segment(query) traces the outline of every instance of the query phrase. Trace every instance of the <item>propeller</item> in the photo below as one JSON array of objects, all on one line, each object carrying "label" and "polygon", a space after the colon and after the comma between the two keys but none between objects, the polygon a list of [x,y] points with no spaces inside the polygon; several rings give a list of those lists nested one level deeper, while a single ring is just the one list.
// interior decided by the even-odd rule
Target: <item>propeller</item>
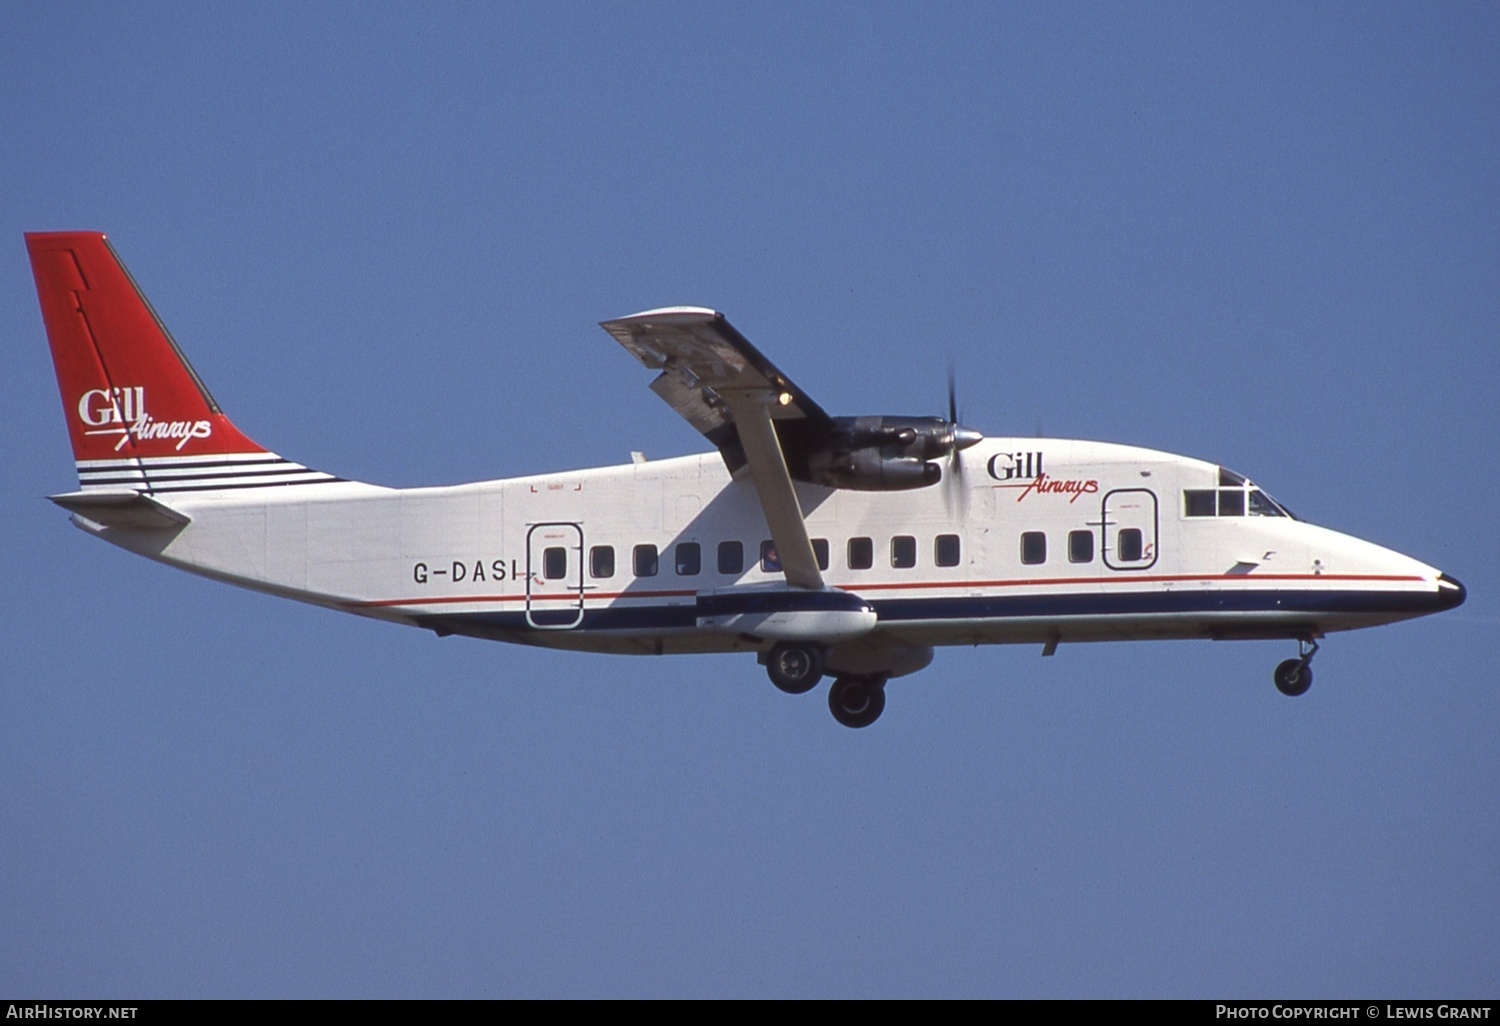
[{"label": "propeller", "polygon": [[963,461],[960,452],[983,440],[984,436],[979,432],[960,425],[956,393],[956,374],[954,364],[950,358],[947,369],[947,411],[951,444],[948,455],[948,467],[945,473],[945,501],[950,501],[952,490],[956,488],[961,499],[966,495],[963,479]]},{"label": "propeller", "polygon": [[957,424],[956,379],[956,369],[951,357],[947,364],[947,384],[948,414],[950,423]]}]

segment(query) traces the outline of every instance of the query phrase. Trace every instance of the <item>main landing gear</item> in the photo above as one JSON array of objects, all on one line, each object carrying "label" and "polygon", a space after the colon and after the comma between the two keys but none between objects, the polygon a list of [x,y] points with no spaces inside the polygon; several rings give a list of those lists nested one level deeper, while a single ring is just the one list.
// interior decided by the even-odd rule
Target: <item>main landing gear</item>
[{"label": "main landing gear", "polygon": [[821,646],[782,642],[772,647],[766,658],[767,672],[773,684],[779,689],[790,694],[802,694],[812,689],[823,678],[825,653]]},{"label": "main landing gear", "polygon": [[1310,662],[1320,647],[1315,639],[1300,639],[1299,644],[1299,658],[1285,660],[1276,667],[1273,677],[1277,689],[1285,695],[1293,697],[1302,695],[1310,688],[1313,678]]},{"label": "main landing gear", "polygon": [[[874,723],[885,707],[885,675],[863,675],[845,674],[837,677],[829,690],[829,708],[837,722],[850,728],[862,728]],[[790,694],[803,694],[811,690],[824,677],[826,649],[819,645],[788,642],[780,642],[773,646],[765,656],[765,664],[772,683],[779,689]]]},{"label": "main landing gear", "polygon": [[839,676],[830,688],[828,701],[831,713],[840,724],[852,728],[863,728],[875,722],[885,708],[885,679],[881,677],[859,676]]}]

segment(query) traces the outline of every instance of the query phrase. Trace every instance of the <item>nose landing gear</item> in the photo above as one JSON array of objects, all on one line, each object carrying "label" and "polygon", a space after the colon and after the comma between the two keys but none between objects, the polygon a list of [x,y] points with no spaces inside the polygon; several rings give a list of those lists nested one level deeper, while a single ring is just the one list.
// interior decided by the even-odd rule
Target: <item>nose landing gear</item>
[{"label": "nose landing gear", "polygon": [[1310,662],[1320,647],[1314,638],[1299,639],[1299,658],[1285,660],[1276,667],[1273,677],[1276,687],[1282,694],[1292,697],[1300,696],[1310,688],[1313,678]]}]

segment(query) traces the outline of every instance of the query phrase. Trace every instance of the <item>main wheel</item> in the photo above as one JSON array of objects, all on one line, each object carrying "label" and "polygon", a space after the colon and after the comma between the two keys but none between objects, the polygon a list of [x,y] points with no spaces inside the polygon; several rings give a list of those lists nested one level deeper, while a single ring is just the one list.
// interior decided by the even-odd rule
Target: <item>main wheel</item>
[{"label": "main wheel", "polygon": [[1312,681],[1312,672],[1309,664],[1300,659],[1288,659],[1278,665],[1274,673],[1274,682],[1279,691],[1285,695],[1293,697],[1302,695],[1310,688]]},{"label": "main wheel", "polygon": [[789,694],[803,694],[810,690],[822,679],[824,660],[822,649],[812,646],[782,642],[775,645],[769,652],[766,663],[768,675],[776,687]]},{"label": "main wheel", "polygon": [[884,681],[878,678],[844,676],[836,679],[829,691],[829,704],[831,713],[838,722],[846,727],[859,728],[868,726],[877,720],[885,707]]}]

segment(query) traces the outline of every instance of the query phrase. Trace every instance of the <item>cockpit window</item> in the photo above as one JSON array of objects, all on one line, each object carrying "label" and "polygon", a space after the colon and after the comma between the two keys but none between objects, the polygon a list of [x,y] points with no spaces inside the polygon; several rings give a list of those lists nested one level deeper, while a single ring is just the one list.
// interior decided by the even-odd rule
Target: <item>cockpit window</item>
[{"label": "cockpit window", "polygon": [[1217,492],[1212,489],[1188,489],[1184,491],[1185,509],[1185,515],[1189,517],[1211,517],[1217,515]]},{"label": "cockpit window", "polygon": [[1224,468],[1219,468],[1219,488],[1185,489],[1183,493],[1183,512],[1186,517],[1219,517],[1262,516],[1295,518],[1292,514],[1263,491],[1241,476]]},{"label": "cockpit window", "polygon": [[1253,516],[1267,516],[1290,517],[1291,514],[1260,489],[1251,489],[1249,493],[1249,513]]}]

